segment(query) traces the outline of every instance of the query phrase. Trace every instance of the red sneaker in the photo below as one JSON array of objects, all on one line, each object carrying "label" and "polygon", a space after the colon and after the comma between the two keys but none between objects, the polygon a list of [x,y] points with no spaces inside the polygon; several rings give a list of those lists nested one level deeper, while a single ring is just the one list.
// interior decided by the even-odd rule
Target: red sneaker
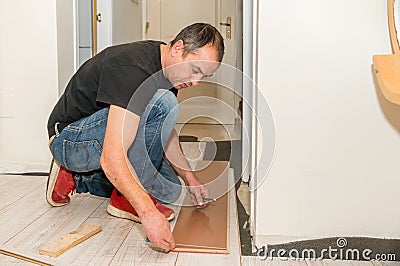
[{"label": "red sneaker", "polygon": [[69,203],[70,199],[69,194],[74,191],[75,187],[75,182],[71,171],[60,165],[53,160],[47,184],[46,197],[49,204],[56,207],[65,205]]},{"label": "red sneaker", "polygon": [[[140,223],[140,218],[135,210],[126,198],[115,189],[114,189],[110,198],[110,202],[107,208],[107,212],[111,215],[116,217],[128,219]],[[173,210],[157,202],[155,198],[149,194],[155,205],[158,210],[166,217],[168,221],[173,220],[175,216],[175,214]]]}]

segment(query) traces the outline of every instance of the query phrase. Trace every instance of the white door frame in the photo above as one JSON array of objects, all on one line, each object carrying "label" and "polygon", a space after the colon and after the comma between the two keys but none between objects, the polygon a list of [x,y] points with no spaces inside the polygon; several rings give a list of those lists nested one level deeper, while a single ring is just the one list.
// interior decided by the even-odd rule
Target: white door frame
[{"label": "white door frame", "polygon": [[[256,120],[257,111],[258,91],[256,86],[246,86],[246,81],[244,81],[243,88],[243,113],[242,136],[248,136],[248,147],[246,146],[246,142],[243,142],[242,153],[243,181],[249,181],[250,195],[250,233],[253,237],[253,243],[255,243],[256,233],[256,190],[255,188],[257,176],[255,171],[257,158],[257,118]],[[243,0],[243,71],[244,75],[249,77],[255,85],[258,84],[258,6],[258,0]]]}]

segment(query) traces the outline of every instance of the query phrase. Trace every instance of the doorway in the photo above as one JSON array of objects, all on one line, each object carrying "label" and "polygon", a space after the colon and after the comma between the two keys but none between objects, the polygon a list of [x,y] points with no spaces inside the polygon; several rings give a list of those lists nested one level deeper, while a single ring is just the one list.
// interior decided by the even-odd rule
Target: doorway
[{"label": "doorway", "polygon": [[109,46],[140,40],[142,39],[142,7],[139,1],[127,0],[76,0],[76,69],[87,60]]}]

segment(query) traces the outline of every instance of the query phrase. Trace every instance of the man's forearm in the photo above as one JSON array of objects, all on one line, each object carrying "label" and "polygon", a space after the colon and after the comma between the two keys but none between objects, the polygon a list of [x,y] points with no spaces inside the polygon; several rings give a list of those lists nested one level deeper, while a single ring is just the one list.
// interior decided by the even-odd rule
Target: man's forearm
[{"label": "man's forearm", "polygon": [[126,155],[126,152],[132,144],[135,138],[140,119],[138,115],[131,113],[120,107],[116,106],[110,106],[108,121],[101,158],[100,159],[101,166],[107,177],[117,190],[121,192],[134,208],[138,212],[139,216],[147,211],[154,211],[156,209],[149,196],[141,184],[136,173]]},{"label": "man's forearm", "polygon": [[141,184],[133,168],[125,156],[119,156],[111,158],[107,158],[106,153],[102,158],[101,162],[103,171],[106,175],[110,181],[119,192],[121,192],[134,208],[137,212],[139,216],[147,215],[147,212],[156,211],[156,209],[153,203],[148,194]]}]

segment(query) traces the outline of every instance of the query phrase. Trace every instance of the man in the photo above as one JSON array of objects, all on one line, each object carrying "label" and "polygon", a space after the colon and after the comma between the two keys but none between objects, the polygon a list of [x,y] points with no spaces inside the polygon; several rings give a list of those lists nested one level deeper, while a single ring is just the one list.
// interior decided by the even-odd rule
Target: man
[{"label": "man", "polygon": [[155,41],[143,41],[109,47],[83,64],[70,81],[51,114],[48,122],[49,146],[54,158],[47,186],[46,199],[53,206],[61,206],[70,203],[69,194],[75,190],[79,193],[89,192],[94,195],[111,198],[107,211],[112,215],[133,220],[142,223],[148,237],[153,243],[166,250],[174,248],[175,244],[168,221],[174,218],[174,211],[159,202],[172,202],[178,198],[182,186],[176,174],[182,177],[190,192],[194,203],[199,207],[207,206],[208,189],[200,183],[191,170],[180,148],[178,136],[174,128],[178,113],[176,94],[179,89],[198,85],[200,80],[213,74],[219,68],[224,52],[223,36],[213,26],[203,23],[195,23],[185,28],[168,44]]}]

